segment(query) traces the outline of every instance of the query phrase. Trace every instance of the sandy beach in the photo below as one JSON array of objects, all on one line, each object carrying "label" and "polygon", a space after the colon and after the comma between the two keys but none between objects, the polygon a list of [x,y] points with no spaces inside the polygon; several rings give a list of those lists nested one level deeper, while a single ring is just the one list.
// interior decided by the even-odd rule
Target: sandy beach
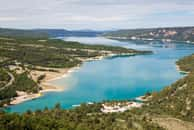
[{"label": "sandy beach", "polygon": [[66,77],[73,72],[78,69],[79,69],[79,66],[70,68],[58,69],[53,69],[57,71],[58,72],[46,71],[47,72],[43,71],[32,71],[32,78],[36,81],[39,76],[41,75],[45,75],[45,78],[41,81],[40,86],[41,86],[43,90],[41,90],[41,92],[56,91],[64,91],[66,88],[66,86],[58,86],[54,84],[51,83],[51,81],[52,81]]},{"label": "sandy beach", "polygon": [[17,91],[18,96],[14,98],[13,99],[10,103],[11,105],[15,105],[23,102],[37,98],[41,96],[41,93],[31,94],[25,92],[19,91]]},{"label": "sandy beach", "polygon": [[[17,91],[18,96],[12,99],[13,100],[9,103],[12,105],[15,105],[23,102],[35,99],[40,97],[44,95],[44,93],[49,92],[58,92],[65,91],[67,88],[63,86],[58,86],[51,83],[49,82],[51,81],[65,77],[66,77],[71,73],[75,71],[77,69],[79,69],[78,65],[77,67],[59,69],[57,68],[52,69],[56,71],[46,71],[32,70],[30,74],[33,80],[36,81],[37,81],[38,77],[42,75],[45,75],[45,77],[40,84],[39,84],[42,89],[37,93],[28,93],[21,91]],[[52,68],[50,68],[43,68],[48,70]],[[42,67],[41,68],[42,70]]]}]

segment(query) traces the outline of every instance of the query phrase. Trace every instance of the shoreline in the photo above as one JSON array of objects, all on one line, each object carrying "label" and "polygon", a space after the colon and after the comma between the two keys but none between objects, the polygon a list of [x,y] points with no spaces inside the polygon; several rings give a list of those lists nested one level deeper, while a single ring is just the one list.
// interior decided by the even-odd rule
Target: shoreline
[{"label": "shoreline", "polygon": [[184,71],[180,69],[179,65],[176,64],[176,69],[179,73],[184,74],[189,74],[191,72]]},{"label": "shoreline", "polygon": [[[69,68],[52,68],[52,69],[57,70],[57,72],[45,71],[33,70],[30,75],[32,76],[32,79],[36,81],[38,76],[45,75],[45,79],[39,84],[42,89],[37,93],[29,93],[31,94],[24,92],[18,92],[18,96],[12,99],[10,103],[10,105],[15,105],[28,101],[36,99],[41,97],[44,96],[44,93],[51,92],[61,92],[66,90],[68,88],[63,86],[58,86],[54,84],[50,83],[52,81],[63,78],[68,76],[72,73],[79,69],[80,69],[80,65],[77,65],[77,66]],[[100,60],[111,57],[117,56],[121,56],[125,55],[130,56],[138,55],[134,53],[118,54],[112,53],[110,54],[88,58],[81,61],[84,62],[88,62]],[[51,69],[51,68],[47,68],[47,69]],[[39,67],[42,68],[44,67]]]},{"label": "shoreline", "polygon": [[[79,69],[79,66],[75,66],[77,67],[58,69],[58,70],[62,70],[58,72],[52,72],[46,71],[41,73],[45,73],[47,76],[45,80],[41,83],[40,84],[40,85],[42,89],[43,90],[41,90],[37,93],[29,93],[17,91],[18,96],[12,99],[12,102],[11,100],[10,105],[15,105],[28,101],[36,99],[41,97],[44,96],[44,93],[51,92],[60,92],[65,91],[66,87],[58,86],[51,83],[49,82],[55,80],[65,77],[66,77],[73,72],[78,69]],[[39,72],[37,71],[33,72],[35,73]],[[53,76],[51,78],[50,74],[51,75]],[[54,75],[51,74],[55,73]]]},{"label": "shoreline", "polygon": [[190,44],[194,44],[194,41],[182,41],[167,39],[159,39],[145,38],[135,38],[121,37],[108,36],[104,36],[109,39],[122,40],[137,40],[150,41],[157,41],[170,42],[184,42]]}]

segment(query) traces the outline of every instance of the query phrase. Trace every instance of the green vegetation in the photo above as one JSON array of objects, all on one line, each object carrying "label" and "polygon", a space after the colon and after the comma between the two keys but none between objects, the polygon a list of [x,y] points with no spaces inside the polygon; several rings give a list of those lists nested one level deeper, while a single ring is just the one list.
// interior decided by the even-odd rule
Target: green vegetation
[{"label": "green vegetation", "polygon": [[88,31],[80,30],[76,31],[71,30],[59,29],[25,29],[27,30],[17,29],[1,28],[0,29],[0,38],[3,37],[17,37],[24,38],[22,37],[29,38],[42,38],[53,37],[76,36],[95,36],[100,35],[104,33],[104,31],[92,31],[86,30]]},{"label": "green vegetation", "polygon": [[185,57],[178,61],[177,60],[177,65],[179,65],[181,71],[182,70],[188,72],[194,72],[194,54],[192,54],[192,55]]},{"label": "green vegetation", "polygon": [[178,41],[187,41],[194,42],[194,27],[176,27],[172,28],[158,28],[142,29],[124,30],[115,31],[105,34],[105,36],[110,36],[114,38],[117,38],[121,37],[129,39],[134,39],[132,38],[141,39],[153,39],[157,40],[168,39]]},{"label": "green vegetation", "polygon": [[15,76],[15,83],[11,86],[14,88],[19,91],[24,91],[30,93],[30,92],[37,93],[39,88],[37,84],[33,80],[29,78],[27,72],[25,72],[21,74]]},{"label": "green vegetation", "polygon": [[17,74],[14,73],[14,79],[15,77],[13,84],[11,84],[8,86],[0,90],[0,106],[4,105],[5,104],[9,104],[11,98],[16,97],[17,95],[16,91],[23,91],[29,93],[37,93],[39,90],[40,89],[37,83],[35,82],[30,78],[28,76],[27,72],[23,72],[25,73]]},{"label": "green vegetation", "polygon": [[12,29],[0,28],[0,39],[6,37],[11,37],[9,38],[15,37],[19,37],[24,38],[22,37],[31,38],[46,38],[48,37],[48,33],[34,30],[28,30]]},{"label": "green vegetation", "polygon": [[100,112],[101,104],[88,105],[84,104],[74,109],[68,110],[61,110],[59,104],[57,104],[53,109],[49,110],[46,107],[44,111],[38,110],[34,112],[28,111],[25,113],[21,115],[17,114],[13,114],[3,113],[0,116],[0,126],[1,130],[26,130],[24,129],[33,130],[87,130],[162,130],[164,129],[155,124],[140,116],[138,116],[130,112],[122,113],[120,113],[104,114]]},{"label": "green vegetation", "polygon": [[37,83],[39,83],[47,76],[44,74],[42,75],[40,75],[37,79]]},{"label": "green vegetation", "polygon": [[41,66],[46,67],[51,67],[60,68],[73,67],[79,64],[85,59],[94,57],[107,55],[113,53],[117,54],[124,53],[149,53],[146,51],[138,51],[130,49],[127,49],[119,47],[115,47],[99,45],[86,45],[75,42],[67,42],[60,40],[47,40],[49,39],[41,40],[40,40],[25,38],[22,39],[14,39],[12,40],[0,39],[0,57],[5,57],[12,60],[16,60],[17,62],[29,65]]},{"label": "green vegetation", "polygon": [[1,103],[0,101],[0,106],[3,106],[5,104],[10,104],[11,97],[12,98],[17,96],[17,94],[15,88],[10,87],[6,87],[6,88],[0,91],[0,97]]},{"label": "green vegetation", "polygon": [[1,88],[7,84],[9,82],[10,78],[6,71],[4,69],[0,68],[0,88]]}]

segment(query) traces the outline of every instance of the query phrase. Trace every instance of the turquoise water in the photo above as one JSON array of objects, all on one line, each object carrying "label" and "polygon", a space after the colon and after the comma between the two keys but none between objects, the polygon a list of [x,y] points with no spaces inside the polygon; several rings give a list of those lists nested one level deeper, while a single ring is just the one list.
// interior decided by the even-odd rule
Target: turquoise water
[{"label": "turquoise water", "polygon": [[104,59],[99,61],[85,62],[79,69],[72,73],[67,77],[53,81],[52,83],[55,84],[66,87],[67,90],[60,92],[53,92],[47,93],[41,98],[25,102],[8,108],[8,111],[15,112],[23,112],[29,109],[34,110],[38,109],[42,109],[46,106],[52,108],[55,104],[59,102],[63,108],[70,108],[74,105],[82,103],[91,102],[97,102],[105,100],[113,100],[130,99],[144,94],[149,91],[159,91],[164,87],[174,82],[183,76],[176,69],[175,63],[177,59],[190,54],[194,53],[194,45],[183,43],[162,43],[157,41],[153,42],[148,42],[140,41],[136,42],[128,41],[121,41],[111,40],[100,37],[69,37],[64,40],[78,41],[89,44],[98,44],[117,45],[125,47],[143,50],[151,50],[155,53],[151,55],[142,55],[127,57],[123,57]]}]

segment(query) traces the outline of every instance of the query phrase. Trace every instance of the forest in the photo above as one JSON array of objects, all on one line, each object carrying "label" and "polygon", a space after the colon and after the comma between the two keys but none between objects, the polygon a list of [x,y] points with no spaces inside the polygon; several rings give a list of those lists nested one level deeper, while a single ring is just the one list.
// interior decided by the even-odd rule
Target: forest
[{"label": "forest", "polygon": [[153,123],[146,119],[146,117],[137,115],[131,112],[106,114],[101,113],[100,110],[101,105],[97,103],[92,105],[83,104],[79,107],[73,109],[67,110],[63,110],[60,108],[60,104],[56,104],[54,108],[50,110],[47,108],[41,111],[42,110],[36,110],[35,112],[31,112],[30,110],[23,114],[22,115],[14,113],[14,114],[5,113],[1,113],[0,117],[0,122],[1,130],[56,130],[92,130],[90,129],[97,130],[141,130],[139,129],[146,130],[163,130],[163,128],[159,127],[157,124]]}]

